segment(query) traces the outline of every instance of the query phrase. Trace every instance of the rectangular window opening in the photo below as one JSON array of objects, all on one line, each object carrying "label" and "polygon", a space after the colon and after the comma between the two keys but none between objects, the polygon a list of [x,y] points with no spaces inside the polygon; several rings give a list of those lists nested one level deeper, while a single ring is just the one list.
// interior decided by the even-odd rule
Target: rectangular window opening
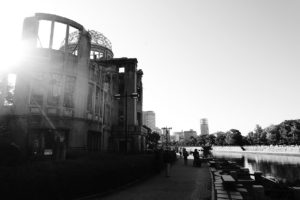
[{"label": "rectangular window opening", "polygon": [[68,42],[69,47],[68,51],[72,54],[76,56],[78,56],[78,46],[80,34],[79,30],[71,26],[69,26]]},{"label": "rectangular window opening", "polygon": [[96,96],[95,109],[95,113],[98,114],[100,113],[101,97],[100,94],[100,89],[97,85],[96,90]]},{"label": "rectangular window opening", "polygon": [[64,95],[64,101],[63,103],[64,107],[71,108],[75,107],[74,106],[74,96],[75,88],[76,78],[71,76],[66,76],[65,80]]},{"label": "rectangular window opening", "polygon": [[87,110],[91,113],[93,113],[93,100],[94,90],[94,86],[93,84],[89,84],[88,95],[88,99],[87,103],[88,102],[87,106]]},{"label": "rectangular window opening", "polygon": [[36,73],[33,78],[31,82],[31,93],[30,104],[33,105],[37,105],[41,106],[43,105],[43,101],[44,91],[47,91],[47,88],[44,81],[47,79],[44,74],[40,73]]},{"label": "rectangular window opening", "polygon": [[39,26],[37,42],[37,47],[40,48],[50,48],[49,46],[51,31],[51,21],[47,20],[40,20],[39,22]]},{"label": "rectangular window opening", "polygon": [[64,51],[65,50],[64,48],[66,33],[67,29],[67,25],[62,23],[56,22],[55,21],[54,27],[53,42],[52,49],[56,50],[60,50]]},{"label": "rectangular window opening", "polygon": [[95,52],[91,50],[90,53],[90,59],[94,59]]},{"label": "rectangular window opening", "polygon": [[119,69],[119,73],[125,73],[125,67],[120,67]]},{"label": "rectangular window opening", "polygon": [[15,89],[16,78],[16,74],[15,74],[9,73],[11,74],[4,74],[0,79],[0,99],[1,105],[8,106],[12,106],[14,105]]},{"label": "rectangular window opening", "polygon": [[48,105],[54,106],[58,106],[60,101],[63,87],[62,82],[62,75],[56,74],[52,74],[51,76],[50,74],[49,84],[47,100]]}]

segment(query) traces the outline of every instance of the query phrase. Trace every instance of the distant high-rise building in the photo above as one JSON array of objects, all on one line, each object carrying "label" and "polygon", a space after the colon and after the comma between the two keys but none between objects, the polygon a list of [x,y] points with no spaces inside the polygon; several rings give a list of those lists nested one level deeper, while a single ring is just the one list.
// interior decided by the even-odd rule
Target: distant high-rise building
[{"label": "distant high-rise building", "polygon": [[184,132],[182,131],[180,132],[174,132],[173,134],[175,137],[175,141],[180,141],[178,142],[184,141]]},{"label": "distant high-rise building", "polygon": [[143,111],[143,125],[144,125],[152,129],[153,132],[156,128],[155,116],[155,112],[153,111]]},{"label": "distant high-rise building", "polygon": [[200,118],[200,125],[201,135],[208,135],[209,134],[208,121],[206,118],[202,118],[201,120]]},{"label": "distant high-rise building", "polygon": [[189,141],[191,138],[192,137],[197,137],[197,132],[191,129],[188,131],[184,131],[184,139],[185,141]]}]

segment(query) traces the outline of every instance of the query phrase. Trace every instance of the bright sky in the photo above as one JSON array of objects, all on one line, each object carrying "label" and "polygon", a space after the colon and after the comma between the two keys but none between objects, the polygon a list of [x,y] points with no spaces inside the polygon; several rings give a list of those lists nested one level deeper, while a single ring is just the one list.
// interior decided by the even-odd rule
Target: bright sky
[{"label": "bright sky", "polygon": [[[200,118],[208,118],[210,132],[226,131],[232,128],[239,129],[244,135],[253,130],[256,124],[266,127],[271,124],[276,124],[287,119],[300,119],[300,1],[284,0],[216,0],[203,1],[199,0],[91,0],[79,1],[53,0],[35,1],[31,0],[21,1],[11,0],[1,4],[0,12],[1,31],[0,35],[1,45],[0,54],[3,60],[18,56],[17,46],[22,32],[22,24],[25,17],[32,16],[37,12],[43,12],[60,15],[78,22],[86,28],[99,31],[109,38],[112,43],[115,57],[128,57],[137,58],[139,62],[139,68],[144,71],[144,110],[153,110],[156,114],[156,122],[158,127],[171,126],[173,131],[193,129],[200,133]],[[8,66],[4,60],[1,67]]]}]

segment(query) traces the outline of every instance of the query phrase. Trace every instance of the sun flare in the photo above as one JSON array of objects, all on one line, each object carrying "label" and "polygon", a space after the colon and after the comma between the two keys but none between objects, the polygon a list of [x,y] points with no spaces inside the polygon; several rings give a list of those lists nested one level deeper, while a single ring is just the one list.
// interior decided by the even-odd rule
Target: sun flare
[{"label": "sun flare", "polygon": [[7,42],[3,42],[2,44],[4,44],[0,50],[0,55],[2,55],[2,57],[0,67],[0,73],[15,73],[18,67],[22,61],[24,57],[25,50],[26,50],[24,46],[21,41],[18,44],[16,41],[16,44],[11,43],[7,44]]}]

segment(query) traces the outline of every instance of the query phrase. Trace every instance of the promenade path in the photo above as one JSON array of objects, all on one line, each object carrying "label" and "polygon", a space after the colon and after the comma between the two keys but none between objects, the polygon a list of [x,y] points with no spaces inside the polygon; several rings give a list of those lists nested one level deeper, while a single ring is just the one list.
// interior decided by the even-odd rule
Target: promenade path
[{"label": "promenade path", "polygon": [[171,177],[165,177],[164,171],[157,175],[127,188],[106,196],[97,198],[91,198],[91,200],[99,200],[97,199],[106,200],[207,200],[211,199],[211,183],[210,174],[206,163],[202,163],[202,167],[198,168],[192,167],[192,160],[189,160],[188,166],[184,166],[183,159],[179,159],[171,168]]}]

